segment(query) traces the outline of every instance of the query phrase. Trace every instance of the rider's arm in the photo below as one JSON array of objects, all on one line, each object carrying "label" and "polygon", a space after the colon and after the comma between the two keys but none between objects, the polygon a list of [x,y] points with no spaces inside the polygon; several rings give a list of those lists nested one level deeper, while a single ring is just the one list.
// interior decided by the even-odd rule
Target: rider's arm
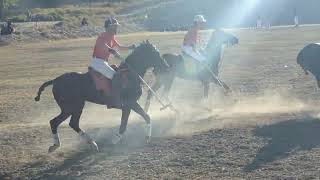
[{"label": "rider's arm", "polygon": [[135,46],[134,45],[128,46],[124,46],[119,43],[116,39],[113,40],[114,46],[115,46],[119,48],[119,50],[130,50],[135,48]]}]

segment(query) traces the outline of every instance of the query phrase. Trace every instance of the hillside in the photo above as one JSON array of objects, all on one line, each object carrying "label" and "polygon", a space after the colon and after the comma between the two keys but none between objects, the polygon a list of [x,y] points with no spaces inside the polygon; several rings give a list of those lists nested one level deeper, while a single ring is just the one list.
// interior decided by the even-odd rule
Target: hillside
[{"label": "hillside", "polygon": [[158,31],[170,27],[184,27],[190,25],[195,14],[203,14],[208,18],[207,28],[218,27],[252,27],[256,25],[256,20],[258,16],[261,16],[262,20],[269,23],[274,26],[283,25],[288,25],[293,24],[294,10],[300,18],[300,23],[311,24],[320,24],[320,12],[317,7],[320,7],[320,1],[316,0],[310,0],[306,1],[298,0],[270,0],[266,1],[260,0],[187,0],[181,1],[182,0],[154,9],[149,12],[149,20],[144,24],[151,30]]},{"label": "hillside", "polygon": [[[36,8],[18,7],[8,10],[6,18],[14,22],[14,26],[17,28],[17,33],[11,36],[0,36],[0,46],[1,42],[24,41],[54,40],[70,38],[89,37],[96,36],[104,30],[103,25],[106,18],[115,15],[121,24],[120,33],[126,33],[131,32],[144,31],[149,29],[144,22],[146,21],[146,10],[151,10],[172,2],[176,0],[139,0],[141,1],[111,2],[99,2],[90,4],[86,3],[73,3],[65,4],[55,8]],[[80,27],[80,25],[82,18],[87,18],[89,23],[89,27]]]},{"label": "hillside", "polygon": [[[16,22],[33,21],[30,23],[15,23],[19,33],[9,38],[18,41],[48,39],[53,40],[60,39],[84,37],[90,37],[95,36],[103,30],[103,23],[106,18],[110,16],[116,16],[119,20],[121,24],[120,33],[124,33],[142,31],[158,31],[169,30],[173,31],[182,30],[187,30],[195,14],[204,14],[208,20],[207,28],[224,27],[251,27],[255,26],[257,17],[261,16],[263,23],[269,23],[273,26],[293,24],[294,11],[298,15],[302,24],[316,24],[320,23],[320,13],[317,9],[320,5],[320,1],[314,0],[310,0],[306,2],[298,0],[274,0],[270,1],[252,0],[187,0],[144,0],[134,1],[130,0],[122,1],[109,1],[86,3],[77,0],[73,0],[54,8],[28,8],[24,6],[10,10],[6,17]],[[80,22],[83,17],[88,19],[90,26],[86,28],[80,28]],[[38,27],[34,28],[35,21],[40,22]],[[59,22],[63,22],[57,26],[55,24]],[[4,40],[3,36],[0,40]]]}]

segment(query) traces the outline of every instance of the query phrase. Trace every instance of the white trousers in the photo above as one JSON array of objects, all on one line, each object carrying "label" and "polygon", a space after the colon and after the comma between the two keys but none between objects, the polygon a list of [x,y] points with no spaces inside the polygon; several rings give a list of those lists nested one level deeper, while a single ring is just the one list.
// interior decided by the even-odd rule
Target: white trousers
[{"label": "white trousers", "polygon": [[193,58],[194,59],[200,62],[206,61],[206,57],[203,55],[198,51],[193,49],[193,47],[189,46],[182,46],[182,51]]},{"label": "white trousers", "polygon": [[90,65],[91,68],[100,73],[104,76],[109,79],[112,79],[115,73],[115,70],[108,64],[109,63],[105,61],[102,59],[98,59],[100,58],[93,57]]}]

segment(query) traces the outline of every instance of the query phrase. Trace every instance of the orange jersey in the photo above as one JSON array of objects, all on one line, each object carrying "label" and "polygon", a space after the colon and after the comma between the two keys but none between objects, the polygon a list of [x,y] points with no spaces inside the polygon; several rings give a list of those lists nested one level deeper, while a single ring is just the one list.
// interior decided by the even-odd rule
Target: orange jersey
[{"label": "orange jersey", "polygon": [[94,57],[108,61],[109,58],[111,54],[109,51],[108,46],[107,48],[106,43],[110,48],[119,47],[119,43],[116,41],[115,36],[107,32],[105,32],[101,34],[96,41],[95,47],[94,48],[93,57]]},{"label": "orange jersey", "polygon": [[188,46],[196,46],[200,38],[199,37],[199,29],[193,26],[192,26],[186,35],[185,34],[183,45]]}]

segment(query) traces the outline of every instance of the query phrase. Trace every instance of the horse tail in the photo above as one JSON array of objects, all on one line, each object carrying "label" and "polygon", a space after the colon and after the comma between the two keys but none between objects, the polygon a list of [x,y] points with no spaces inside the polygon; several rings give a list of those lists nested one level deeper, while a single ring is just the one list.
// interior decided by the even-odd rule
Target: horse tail
[{"label": "horse tail", "polygon": [[41,94],[47,86],[49,86],[53,84],[54,80],[49,80],[51,81],[48,81],[42,84],[39,89],[36,98],[35,96],[35,101],[39,101],[40,99]]}]

